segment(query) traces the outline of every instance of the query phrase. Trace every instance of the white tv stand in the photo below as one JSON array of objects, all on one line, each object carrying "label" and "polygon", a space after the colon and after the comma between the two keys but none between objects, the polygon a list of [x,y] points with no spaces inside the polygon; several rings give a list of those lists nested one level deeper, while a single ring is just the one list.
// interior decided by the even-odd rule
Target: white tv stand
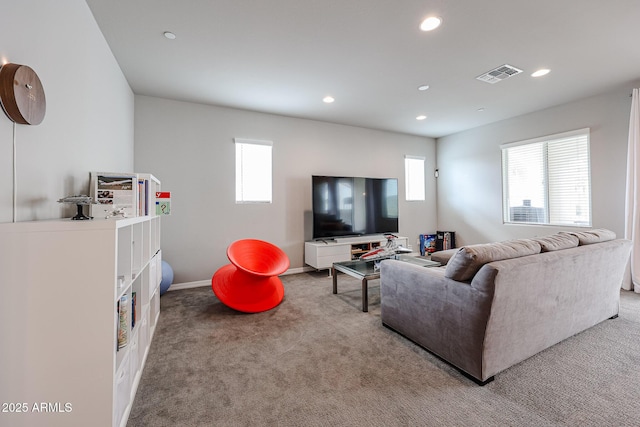
[{"label": "white tv stand", "polygon": [[[378,247],[386,245],[387,240],[384,235],[370,235],[366,236],[342,237],[331,240],[320,240],[305,242],[305,263],[319,270],[331,268],[334,262],[343,262],[358,258],[360,255]],[[395,242],[400,246],[407,247],[408,241],[407,237],[398,237]]]}]

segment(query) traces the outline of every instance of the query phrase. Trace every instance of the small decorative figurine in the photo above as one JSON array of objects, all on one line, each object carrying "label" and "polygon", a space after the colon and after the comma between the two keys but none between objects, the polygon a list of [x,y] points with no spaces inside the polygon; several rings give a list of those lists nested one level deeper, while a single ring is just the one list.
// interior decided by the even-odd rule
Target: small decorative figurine
[{"label": "small decorative figurine", "polygon": [[105,213],[106,213],[105,219],[107,219],[111,217],[121,216],[122,218],[126,218],[126,212],[124,207],[120,208],[116,208],[115,206],[111,209],[105,209]]},{"label": "small decorative figurine", "polygon": [[397,236],[390,234],[385,234],[387,241],[385,247],[379,247],[368,252],[360,256],[359,260],[380,260],[391,257],[399,253],[405,252],[405,249],[399,246],[396,241]]},{"label": "small decorative figurine", "polygon": [[60,199],[57,201],[60,203],[74,204],[77,205],[77,214],[70,219],[75,220],[90,220],[94,217],[85,216],[83,212],[83,206],[97,203],[90,197],[85,195],[78,195],[76,196],[71,196]]}]

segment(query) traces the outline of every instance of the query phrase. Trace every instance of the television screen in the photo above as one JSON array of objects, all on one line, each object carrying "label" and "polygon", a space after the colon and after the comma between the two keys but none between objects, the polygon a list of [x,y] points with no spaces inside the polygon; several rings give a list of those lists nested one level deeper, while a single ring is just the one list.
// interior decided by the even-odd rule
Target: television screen
[{"label": "television screen", "polygon": [[320,176],[312,176],[313,239],[343,236],[390,233],[398,233],[398,184],[396,178],[371,178]]}]

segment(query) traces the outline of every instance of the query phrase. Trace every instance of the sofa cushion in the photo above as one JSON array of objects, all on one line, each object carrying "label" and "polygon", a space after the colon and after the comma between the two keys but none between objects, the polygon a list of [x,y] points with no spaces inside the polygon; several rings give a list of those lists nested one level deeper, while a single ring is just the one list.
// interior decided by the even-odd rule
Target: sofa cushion
[{"label": "sofa cushion", "polygon": [[432,261],[439,262],[442,266],[446,265],[451,258],[459,249],[447,249],[449,250],[438,251],[431,254],[430,258]]},{"label": "sofa cushion", "polygon": [[578,237],[572,234],[566,233],[558,233],[553,235],[537,238],[531,239],[541,244],[541,252],[548,252],[576,247],[577,247],[579,243]]},{"label": "sofa cushion", "polygon": [[541,247],[539,243],[529,239],[518,239],[507,241],[494,243],[471,245],[460,248],[451,258],[447,264],[445,272],[445,276],[453,280],[460,281],[467,281],[471,279],[483,265],[490,262],[525,256],[540,253]]},{"label": "sofa cushion", "polygon": [[615,232],[605,229],[592,229],[592,230],[576,232],[561,232],[558,234],[569,234],[575,236],[579,239],[579,245],[585,245],[603,242],[613,240],[616,238]]}]

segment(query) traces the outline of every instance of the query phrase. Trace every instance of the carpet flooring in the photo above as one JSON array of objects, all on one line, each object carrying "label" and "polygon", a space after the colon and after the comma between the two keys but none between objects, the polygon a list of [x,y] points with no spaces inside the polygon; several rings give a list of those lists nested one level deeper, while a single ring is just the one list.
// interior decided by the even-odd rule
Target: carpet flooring
[{"label": "carpet flooring", "polygon": [[255,314],[238,313],[221,304],[208,287],[167,292],[161,299],[161,314],[127,426],[511,426],[640,426],[640,295],[622,290],[620,317],[607,321],[552,347],[497,375],[495,381],[481,388],[447,364],[381,324],[378,281],[370,282],[369,313],[360,311],[360,282],[345,275],[338,275],[338,295],[333,295],[331,280],[324,271],[284,276],[285,298],[279,306],[267,312]]}]

